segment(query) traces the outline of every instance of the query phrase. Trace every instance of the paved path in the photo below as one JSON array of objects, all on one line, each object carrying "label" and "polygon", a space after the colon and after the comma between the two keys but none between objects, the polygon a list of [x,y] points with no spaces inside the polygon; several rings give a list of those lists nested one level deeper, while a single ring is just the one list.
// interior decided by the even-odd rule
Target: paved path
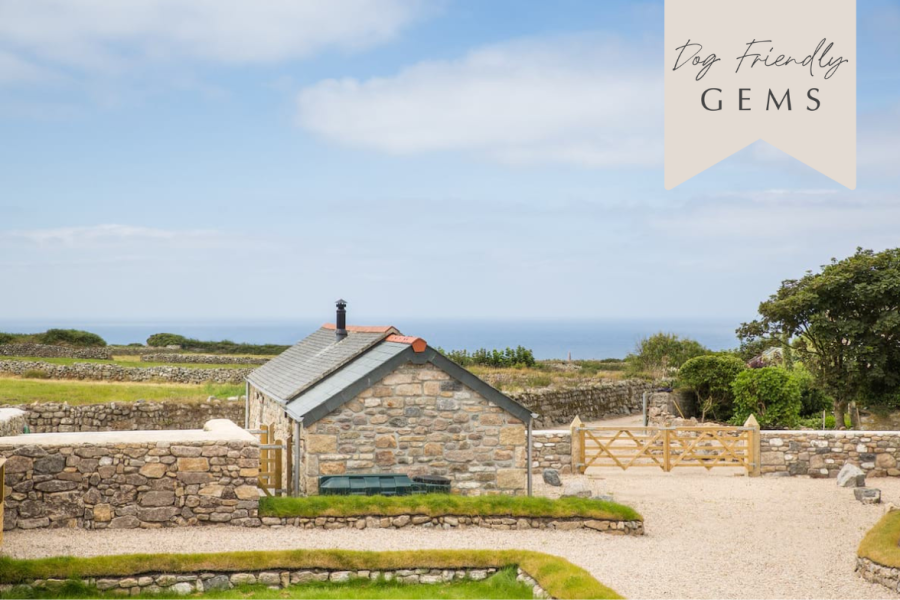
[{"label": "paved path", "polygon": [[[561,555],[590,571],[600,580],[629,598],[897,598],[888,589],[864,582],[854,574],[855,550],[865,531],[879,519],[885,508],[856,503],[851,489],[838,489],[833,480],[812,480],[805,478],[738,478],[730,471],[665,473],[649,469],[632,472],[605,471],[591,480],[591,485],[639,509],[647,520],[647,536],[630,538],[583,532],[504,532],[476,529],[461,531],[400,530],[387,531],[260,529],[217,527],[182,529],[119,531],[40,530],[7,532],[2,551],[18,558],[69,554],[88,555],[140,552],[202,552],[259,549],[308,548],[384,549],[471,548],[523,548]],[[869,482],[883,490],[886,501],[900,501],[900,479],[877,479]]]}]

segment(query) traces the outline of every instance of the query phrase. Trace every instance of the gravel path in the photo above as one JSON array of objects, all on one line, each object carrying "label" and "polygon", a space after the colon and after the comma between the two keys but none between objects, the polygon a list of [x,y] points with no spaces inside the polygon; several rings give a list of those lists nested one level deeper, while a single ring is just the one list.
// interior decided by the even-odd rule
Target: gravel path
[{"label": "gravel path", "polygon": [[[137,552],[201,552],[260,549],[329,548],[384,550],[443,548],[511,548],[530,549],[562,556],[590,571],[601,581],[629,598],[897,598],[885,588],[864,582],[854,574],[855,550],[863,535],[882,515],[885,507],[862,505],[854,500],[852,490],[837,488],[833,480],[812,480],[805,478],[738,478],[730,471],[664,473],[648,469],[625,473],[606,471],[590,478],[591,485],[642,511],[647,523],[647,536],[630,538],[583,532],[505,532],[475,529],[460,531],[398,530],[382,531],[218,528],[117,531],[43,530],[6,532],[2,551],[17,558],[72,554],[82,556]],[[877,479],[869,482],[882,489],[886,501],[900,501],[900,479]]]}]

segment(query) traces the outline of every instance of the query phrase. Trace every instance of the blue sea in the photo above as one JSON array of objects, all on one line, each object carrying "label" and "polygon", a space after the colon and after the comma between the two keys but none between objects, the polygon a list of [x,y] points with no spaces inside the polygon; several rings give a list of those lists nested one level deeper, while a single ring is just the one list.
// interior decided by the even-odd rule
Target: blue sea
[{"label": "blue sea", "polygon": [[[733,348],[739,345],[734,332],[740,320],[685,320],[681,319],[556,321],[524,320],[442,320],[392,319],[384,322],[372,320],[372,324],[392,324],[405,334],[424,338],[430,345],[448,350],[513,347],[521,345],[532,350],[538,359],[565,358],[571,353],[573,359],[624,358],[642,337],[661,331],[669,332],[695,339],[713,350]],[[99,334],[110,344],[143,343],[152,334],[162,332],[176,333],[192,338],[206,340],[228,340],[249,343],[293,344],[321,325],[323,318],[291,321],[223,322],[185,321],[125,322],[57,321],[0,322],[0,331],[33,333],[56,327],[82,329]]]}]

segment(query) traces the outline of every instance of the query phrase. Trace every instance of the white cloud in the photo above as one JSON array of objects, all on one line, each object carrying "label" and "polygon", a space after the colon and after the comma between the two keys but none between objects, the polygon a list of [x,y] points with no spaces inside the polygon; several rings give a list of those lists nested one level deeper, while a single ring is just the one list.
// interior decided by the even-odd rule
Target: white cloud
[{"label": "white cloud", "polygon": [[142,244],[174,246],[214,246],[227,244],[230,239],[213,230],[173,230],[115,224],[104,224],[93,226],[52,228],[25,230],[16,230],[0,232],[0,243],[16,245],[27,244],[43,247],[90,248],[126,244],[138,247]]},{"label": "white cloud", "polygon": [[424,13],[423,0],[11,0],[0,0],[0,42],[7,50],[28,54],[49,62],[92,70],[121,70],[137,61],[195,59],[227,63],[260,63],[302,58],[326,49],[354,50],[385,42]]},{"label": "white cloud", "polygon": [[32,83],[48,79],[50,75],[37,66],[12,54],[0,50],[0,84],[17,83]]},{"label": "white cloud", "polygon": [[458,60],[421,62],[387,78],[326,80],[302,90],[298,97],[298,125],[337,143],[398,154],[432,151],[468,151],[505,163],[522,164],[553,162],[595,167],[660,164],[662,157],[662,73],[653,57],[625,55],[622,44],[608,36],[588,35],[573,37],[512,42],[475,50]]}]

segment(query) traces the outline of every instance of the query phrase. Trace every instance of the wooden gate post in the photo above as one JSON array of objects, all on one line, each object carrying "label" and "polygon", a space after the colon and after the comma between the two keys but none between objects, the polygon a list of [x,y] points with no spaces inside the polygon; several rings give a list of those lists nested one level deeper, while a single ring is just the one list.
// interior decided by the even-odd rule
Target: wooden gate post
[{"label": "wooden gate post", "polygon": [[585,459],[584,436],[584,432],[579,430],[583,427],[583,423],[577,415],[570,426],[572,468],[574,473],[585,473]]},{"label": "wooden gate post", "polygon": [[664,458],[663,469],[666,473],[671,471],[671,447],[670,428],[663,428],[663,448]]},{"label": "wooden gate post", "polygon": [[761,472],[761,451],[760,428],[758,422],[752,413],[744,423],[744,427],[751,428],[748,432],[748,451],[750,462],[748,466],[748,475],[752,477],[760,476]]}]

